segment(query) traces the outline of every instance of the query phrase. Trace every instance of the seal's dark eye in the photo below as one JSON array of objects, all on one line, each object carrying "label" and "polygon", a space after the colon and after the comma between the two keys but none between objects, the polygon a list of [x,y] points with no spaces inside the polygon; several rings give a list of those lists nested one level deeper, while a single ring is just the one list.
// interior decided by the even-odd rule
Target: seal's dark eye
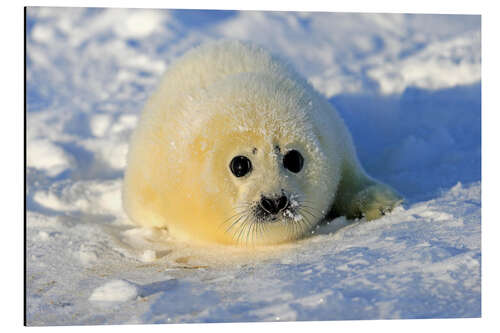
[{"label": "seal's dark eye", "polygon": [[241,177],[244,176],[249,173],[252,169],[252,165],[250,159],[244,156],[239,155],[233,158],[230,163],[230,169],[233,174],[237,177]]},{"label": "seal's dark eye", "polygon": [[287,169],[292,172],[297,173],[302,169],[304,163],[304,159],[300,153],[296,150],[292,150],[288,152],[287,152],[283,158],[283,166]]}]

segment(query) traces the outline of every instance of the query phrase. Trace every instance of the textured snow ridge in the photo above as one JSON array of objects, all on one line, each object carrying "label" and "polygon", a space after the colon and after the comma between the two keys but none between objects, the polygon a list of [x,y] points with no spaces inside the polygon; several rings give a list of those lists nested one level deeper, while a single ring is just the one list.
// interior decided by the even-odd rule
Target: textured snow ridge
[{"label": "textured snow ridge", "polygon": [[[480,16],[258,12],[60,8],[27,8],[27,249],[27,324],[38,325],[211,322],[476,317],[481,316],[481,42]],[[312,232],[310,237],[291,244],[251,249],[213,245],[201,247],[171,239],[167,231],[133,227],[121,207],[121,187],[130,135],[137,123],[141,108],[167,67],[181,54],[202,42],[222,38],[250,39],[287,60],[337,107],[353,136],[359,158],[368,173],[396,188],[405,198],[405,204],[382,218],[371,222],[336,219]]]}]

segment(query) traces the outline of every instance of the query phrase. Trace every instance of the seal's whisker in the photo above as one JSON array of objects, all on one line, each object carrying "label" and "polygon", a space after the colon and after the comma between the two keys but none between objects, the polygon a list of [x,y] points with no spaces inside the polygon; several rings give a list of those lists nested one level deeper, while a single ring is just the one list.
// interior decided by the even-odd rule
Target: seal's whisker
[{"label": "seal's whisker", "polygon": [[238,205],[235,206],[235,208],[248,208],[253,204],[250,202],[246,202],[242,203]]},{"label": "seal's whisker", "polygon": [[258,234],[258,230],[260,227],[260,223],[256,222],[255,222],[254,226],[255,224],[253,235],[253,243],[254,245],[257,238]]},{"label": "seal's whisker", "polygon": [[315,209],[314,208],[314,207],[310,205],[314,205],[314,203],[312,202],[305,201],[301,201],[297,203],[300,205],[298,206],[305,207],[303,206],[311,208]]},{"label": "seal's whisker", "polygon": [[[308,228],[312,225],[311,224],[310,218],[314,218],[316,217],[309,212],[305,209],[303,207],[300,211],[301,216],[303,217],[304,221],[300,221],[304,227],[304,228]],[[302,213],[307,213],[310,215],[308,216]]]},{"label": "seal's whisker", "polygon": [[257,233],[256,238],[260,238],[264,231],[264,227],[263,223],[259,222],[257,224]]},{"label": "seal's whisker", "polygon": [[291,220],[294,222],[291,223],[293,231],[293,235],[296,235],[297,233],[297,225],[298,221],[294,219],[295,220]]},{"label": "seal's whisker", "polygon": [[[312,213],[320,214],[319,213],[316,208],[310,206],[304,205],[302,205],[301,208],[308,211],[309,213],[313,215],[313,217],[318,218],[318,216]],[[322,215],[321,213],[320,215]]]},{"label": "seal's whisker", "polygon": [[[316,223],[311,223],[311,219],[315,219],[316,221],[316,218],[312,215],[309,213],[308,214],[310,215],[303,215],[303,216],[307,223],[307,227],[310,227],[314,225]],[[305,210],[302,212],[306,212]]]},{"label": "seal's whisker", "polygon": [[304,225],[306,228],[310,228],[314,223],[311,223],[311,221],[310,217],[305,216],[304,219],[305,220]]},{"label": "seal's whisker", "polygon": [[301,219],[294,221],[297,226],[298,230],[299,228],[300,233],[302,233],[304,229],[308,227],[309,223],[309,221],[308,217],[302,214],[301,213],[302,218],[303,219]]},{"label": "seal's whisker", "polygon": [[247,229],[248,223],[249,222],[245,222],[242,226],[242,227],[239,234],[238,235],[237,242],[240,243],[240,238],[241,237],[241,242],[242,246],[243,244],[243,237],[242,238],[241,235],[242,237],[244,235],[244,231]]},{"label": "seal's whisker", "polygon": [[293,229],[293,233],[288,236],[290,237],[287,237],[291,240],[292,239],[296,239],[298,237],[299,233],[297,232],[299,229],[299,221],[293,221],[291,224]]},{"label": "seal's whisker", "polygon": [[240,227],[240,233],[239,231],[238,236],[236,242],[239,243],[240,238],[248,223],[249,223],[248,219],[249,215],[246,215],[246,217],[243,221],[241,226]]},{"label": "seal's whisker", "polygon": [[287,232],[289,236],[293,234],[294,232],[295,231],[291,229],[293,229],[293,223],[286,223],[284,224],[287,230]]},{"label": "seal's whisker", "polygon": [[304,207],[300,210],[308,214],[314,218],[316,219],[318,218],[315,214],[311,213],[307,207]]},{"label": "seal's whisker", "polygon": [[304,225],[304,230],[303,230],[304,232],[306,228],[307,229],[311,227],[311,224],[308,218],[305,218],[305,219],[307,223],[307,225]]},{"label": "seal's whisker", "polygon": [[246,213],[246,211],[241,211],[243,212],[239,212],[231,216],[225,220],[223,221],[219,224],[219,228],[220,228],[225,224],[231,221],[233,218],[237,218],[237,217]]},{"label": "seal's whisker", "polygon": [[248,241],[249,235],[254,224],[252,221],[247,228],[246,241],[245,240],[246,245],[248,245]]},{"label": "seal's whisker", "polygon": [[249,236],[251,232],[252,228],[254,224],[254,222],[252,221],[250,221],[247,226],[246,229],[245,245],[248,245],[249,240]]},{"label": "seal's whisker", "polygon": [[294,205],[287,210],[279,219],[268,223],[265,217],[264,219],[255,215],[255,202],[243,202],[234,208],[236,213],[221,223],[221,225],[231,224],[226,228],[226,233],[231,231],[233,241],[238,244],[243,245],[255,245],[261,237],[265,236],[269,226],[272,224],[277,224],[283,227],[287,234],[286,238],[291,240],[300,238],[307,230],[311,228],[313,222],[318,219],[319,213],[313,202],[301,199],[297,196],[290,199],[295,200]]},{"label": "seal's whisker", "polygon": [[260,236],[260,235],[265,233],[265,224],[260,222],[258,223],[259,225],[259,238]]},{"label": "seal's whisker", "polygon": [[252,226],[252,245],[255,245],[256,232],[258,225],[257,221],[256,223],[255,221]]},{"label": "seal's whisker", "polygon": [[314,204],[314,202],[305,200],[297,199],[296,200],[299,204],[303,203],[307,203]]},{"label": "seal's whisker", "polygon": [[227,219],[221,223],[220,222],[219,228],[220,228],[224,225],[228,223],[232,224],[231,225],[226,231],[226,233],[236,221],[247,213],[248,212],[244,211],[236,214]]},{"label": "seal's whisker", "polygon": [[236,238],[236,234],[238,233],[238,230],[241,234],[242,226],[248,217],[246,214],[243,218],[242,216],[243,220],[241,222],[237,221],[240,223],[239,229],[234,229],[232,233],[232,239],[236,241],[236,243],[238,242]]},{"label": "seal's whisker", "polygon": [[231,228],[237,224],[240,220],[246,216],[249,216],[246,214],[241,215],[239,218],[237,218],[235,222],[233,222],[229,228],[227,228],[225,232],[227,233]]},{"label": "seal's whisker", "polygon": [[256,224],[254,223],[252,223],[251,230],[251,244],[254,245],[255,237],[254,238]]}]

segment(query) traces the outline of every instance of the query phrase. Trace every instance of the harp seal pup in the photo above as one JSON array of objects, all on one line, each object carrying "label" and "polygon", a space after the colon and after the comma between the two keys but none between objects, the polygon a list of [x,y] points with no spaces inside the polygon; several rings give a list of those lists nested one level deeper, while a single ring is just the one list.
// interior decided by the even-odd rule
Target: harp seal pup
[{"label": "harp seal pup", "polygon": [[350,134],[343,121],[329,102],[317,92],[288,65],[257,45],[236,41],[218,41],[199,46],[188,52],[169,67],[161,82],[146,104],[130,142],[123,188],[123,206],[132,221],[141,226],[167,228],[172,236],[177,238],[231,244],[255,245],[280,243],[303,238],[317,225],[336,216],[375,219],[388,212],[402,200],[393,189],[368,176],[358,161]]}]

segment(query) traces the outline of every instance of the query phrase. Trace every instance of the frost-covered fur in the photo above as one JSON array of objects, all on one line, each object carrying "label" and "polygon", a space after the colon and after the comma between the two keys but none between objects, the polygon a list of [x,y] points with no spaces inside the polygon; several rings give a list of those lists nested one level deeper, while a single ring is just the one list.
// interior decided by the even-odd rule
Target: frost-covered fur
[{"label": "frost-covered fur", "polygon": [[[368,177],[358,162],[350,135],[344,123],[332,106],[290,67],[261,48],[237,41],[225,41],[208,44],[191,50],[170,67],[158,88],[146,105],[130,143],[123,193],[124,208],[135,223],[145,226],[166,227],[174,236],[223,243],[268,244],[293,240],[302,237],[325,218],[340,215],[373,219],[392,209],[400,199],[394,191]],[[272,196],[285,192],[290,202],[290,207],[274,222],[260,222],[252,213],[252,209],[259,201],[262,195]],[[237,179],[231,172],[229,166],[231,159],[239,154],[250,158],[253,168],[248,175]],[[304,167],[299,173],[293,173],[283,167],[283,156],[291,149],[298,150],[304,157]]]}]

